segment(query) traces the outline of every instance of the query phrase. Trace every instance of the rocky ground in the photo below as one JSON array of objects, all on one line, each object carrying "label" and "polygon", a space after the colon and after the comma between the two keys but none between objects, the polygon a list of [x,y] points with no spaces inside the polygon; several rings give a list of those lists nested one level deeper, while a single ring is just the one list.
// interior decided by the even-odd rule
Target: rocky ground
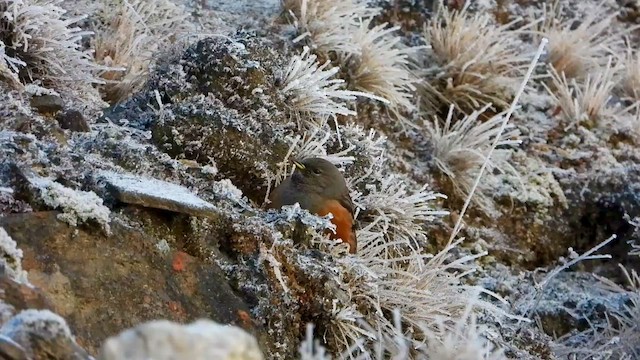
[{"label": "rocky ground", "polygon": [[[471,80],[442,55],[457,51],[445,38],[441,53],[435,33],[440,22],[454,30],[456,22],[435,11],[430,1],[374,1],[358,11],[379,7],[362,33],[385,21],[399,27],[389,40],[400,58],[412,46],[407,62],[384,65],[363,82],[366,47],[341,60],[341,49],[327,51],[314,24],[303,25],[297,1],[243,1],[57,2],[0,0],[0,129],[0,311],[0,356],[9,359],[140,359],[144,358],[235,359],[411,358],[424,359],[640,359],[640,119],[640,60],[630,66],[619,39],[637,40],[638,6],[632,2],[571,2],[560,12],[567,25],[562,35],[525,23],[542,18],[544,3],[537,1],[472,1],[463,16],[488,43],[486,56],[494,55],[480,80]],[[344,171],[357,207],[359,253],[348,256],[343,245],[331,243],[322,234],[330,222],[294,206],[278,211],[264,209],[266,195],[287,173],[286,160],[293,155],[327,156]],[[509,107],[544,31],[550,42],[509,123],[507,133],[517,138],[517,145],[501,144],[467,211],[462,214],[463,230],[450,240],[474,179],[486,154],[501,123],[490,118]],[[322,64],[327,59],[339,68],[328,76],[344,78],[347,92],[311,92],[318,83],[293,84],[285,75],[302,60],[303,44],[310,45]],[[471,143],[467,152],[456,150],[455,136],[440,133],[451,103],[456,105],[455,123],[470,119],[486,128],[484,142]],[[548,69],[562,66],[566,74],[577,68],[567,102]],[[569,67],[564,56],[578,40],[588,42],[581,64]],[[59,16],[86,15],[70,33],[62,32]],[[50,35],[65,49],[50,52],[38,43]],[[587,34],[567,45],[561,41],[588,24]],[[607,74],[609,50],[617,65],[609,79],[590,74]],[[446,15],[463,8],[463,1],[448,1]],[[496,105],[484,113],[465,117],[488,102]],[[68,74],[43,60],[62,59]],[[23,18],[47,15],[56,21],[29,22]],[[584,87],[599,80],[603,95]],[[483,62],[474,53],[466,68]],[[608,23],[600,30],[590,14]],[[25,32],[32,46],[18,46]],[[295,41],[306,25],[311,35]],[[466,92],[466,81],[480,90]],[[382,79],[382,87],[367,87]]]}]

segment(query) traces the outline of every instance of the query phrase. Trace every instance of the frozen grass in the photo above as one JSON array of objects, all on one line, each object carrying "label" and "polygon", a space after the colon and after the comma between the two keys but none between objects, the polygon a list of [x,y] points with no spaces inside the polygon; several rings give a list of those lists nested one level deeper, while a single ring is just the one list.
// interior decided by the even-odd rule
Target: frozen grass
[{"label": "frozen grass", "polygon": [[95,62],[111,67],[115,70],[102,72],[100,76],[108,82],[102,89],[103,98],[111,103],[115,103],[125,99],[129,95],[141,88],[145,80],[153,54],[168,46],[189,29],[187,25],[187,14],[170,0],[115,0],[111,1],[102,0],[98,15],[101,21],[96,31],[96,35],[92,40],[92,46],[95,51]]},{"label": "frozen grass", "polygon": [[8,84],[12,89],[18,90],[22,88],[23,84],[21,83],[17,73],[13,71],[13,69],[9,67],[9,63],[5,60],[9,58],[8,57],[4,43],[0,40],[0,80]]},{"label": "frozen grass", "polygon": [[[502,349],[498,348],[488,340],[485,334],[486,328],[477,324],[477,319],[473,309],[473,301],[470,301],[468,306],[458,319],[454,321],[450,317],[444,316],[439,319],[436,324],[437,332],[427,330],[427,338],[428,358],[436,360],[500,360],[507,359]],[[446,324],[455,321],[453,327]]]},{"label": "frozen grass", "polygon": [[425,40],[430,47],[421,70],[422,81],[419,87],[424,110],[430,113],[445,111],[453,103],[457,110],[469,114],[474,110],[490,103],[500,109],[507,107],[513,95],[518,78],[522,76],[530,57],[521,50],[517,31],[509,30],[514,24],[496,25],[490,13],[469,13],[467,4],[460,10],[452,10],[442,4],[433,18],[425,27],[423,33]]},{"label": "frozen grass", "polygon": [[[634,231],[639,234],[640,234],[640,217],[636,217],[635,219],[630,219],[627,214],[626,216],[625,214],[625,219],[630,225],[634,227]],[[635,256],[639,256],[640,258],[640,243],[636,243],[632,241],[630,241],[631,251],[630,249],[629,254]]]},{"label": "frozen grass", "polygon": [[522,95],[545,48],[548,43],[547,39],[543,37],[534,56],[515,95],[513,100],[502,121],[500,129],[494,139],[491,147],[486,155],[485,159],[477,174],[473,185],[465,201],[449,239],[448,244],[452,244],[455,240],[462,228],[464,217],[472,201],[473,197],[488,166],[502,136],[505,131]]},{"label": "frozen grass", "polygon": [[[547,61],[558,74],[563,74],[568,78],[581,78],[587,76],[591,70],[602,65],[602,61],[606,56],[623,47],[622,36],[624,32],[632,31],[635,27],[630,27],[622,32],[612,34],[610,31],[617,15],[615,12],[608,12],[604,5],[606,0],[588,9],[586,16],[579,18],[567,18],[564,14],[563,1],[556,0],[543,5],[541,17],[537,12],[532,12],[532,19],[544,18],[544,22],[536,22],[532,30],[538,39],[544,37],[549,39],[548,56]],[[575,27],[575,20],[579,20],[579,25]]]},{"label": "frozen grass", "polygon": [[305,339],[301,344],[299,348],[299,360],[330,360],[331,358],[327,353],[326,349],[322,346],[318,340],[314,339],[313,332],[314,327],[313,324],[308,324],[306,328],[306,335]]},{"label": "frozen grass", "polygon": [[[473,309],[474,303],[471,299],[464,311],[458,316],[450,316],[444,315],[438,317],[433,330],[424,327],[420,329],[425,335],[425,342],[416,346],[411,341],[409,332],[403,331],[400,311],[393,310],[393,327],[395,331],[395,335],[391,337],[381,333],[372,328],[367,330],[378,337],[373,343],[374,352],[366,353],[360,352],[357,346],[347,350],[342,354],[340,358],[373,359],[385,359],[402,360],[412,358],[438,360],[499,360],[506,359],[503,350],[492,344],[485,336],[486,329],[478,324]],[[333,357],[328,355],[325,348],[313,336],[313,325],[308,323],[306,337],[299,349],[300,360],[329,360]]]},{"label": "frozen grass", "polygon": [[[480,308],[491,309],[494,315],[499,317],[501,312],[483,301],[475,300],[479,289],[462,285],[462,278],[475,269],[475,259],[485,254],[465,256],[455,259],[450,253],[460,242],[454,243],[435,255],[415,253],[405,256],[399,256],[393,244],[380,238],[379,232],[365,232],[358,233],[360,243],[364,244],[357,259],[345,258],[339,263],[345,268],[343,281],[353,302],[351,306],[336,306],[328,334],[340,347],[361,358],[383,359],[399,354],[405,354],[397,358],[423,358],[434,349],[425,347],[425,341],[437,342],[449,336],[448,342],[456,341],[458,346],[471,339],[455,338],[459,328],[453,320],[469,311],[470,301],[475,309]],[[417,350],[418,354],[408,355],[407,349]],[[398,319],[393,318],[394,311],[398,311]]]},{"label": "frozen grass", "polygon": [[[453,104],[443,124],[436,116],[427,128],[433,144],[433,155],[437,167],[451,182],[454,191],[459,198],[465,198],[470,194],[475,176],[483,163],[487,162],[489,174],[496,170],[503,172],[517,173],[508,163],[512,150],[511,148],[520,144],[519,131],[512,126],[508,126],[505,133],[497,139],[505,115],[497,115],[484,122],[480,121],[479,116],[488,109],[490,105],[474,112],[460,120],[453,121],[454,109]],[[488,213],[492,212],[493,207],[491,202],[480,190],[473,199],[475,204]],[[501,148],[496,150],[492,159],[485,158],[494,140],[498,141],[497,146]]]},{"label": "frozen grass", "polygon": [[624,68],[621,75],[620,86],[624,96],[634,101],[640,101],[640,52],[639,50],[628,47],[625,56],[622,60]]},{"label": "frozen grass", "polygon": [[331,67],[331,62],[328,60],[321,65],[317,62],[317,55],[310,53],[310,49],[305,46],[302,53],[293,57],[281,77],[281,92],[287,99],[292,113],[300,124],[303,117],[322,119],[330,116],[334,117],[338,115],[355,115],[356,111],[349,108],[348,102],[354,102],[358,96],[376,97],[366,93],[343,89],[344,79],[335,78],[335,74],[339,71],[339,67]]},{"label": "frozen grass", "polygon": [[574,79],[568,80],[564,73],[558,73],[554,68],[550,68],[551,80],[551,86],[542,83],[548,93],[556,102],[565,122],[571,127],[581,124],[591,127],[613,120],[621,112],[619,107],[610,105],[613,90],[616,84],[614,78],[616,70],[613,66],[611,57],[604,68],[596,68],[581,81]]},{"label": "frozen grass", "polygon": [[402,114],[413,111],[415,107],[412,98],[415,78],[409,70],[409,55],[417,49],[402,46],[400,37],[394,35],[399,27],[389,27],[387,23],[372,27],[371,18],[380,11],[369,6],[363,1],[353,0],[343,1],[329,0],[325,1],[313,0],[286,0],[283,5],[293,16],[300,36],[293,41],[297,42],[306,39],[313,50],[324,59],[337,58],[337,63],[345,74],[349,89],[368,94],[370,98],[383,102],[400,119],[404,119]]},{"label": "frozen grass", "polygon": [[[387,251],[394,247],[406,247],[415,249],[424,244],[427,238],[427,228],[424,226],[438,217],[448,215],[447,211],[435,210],[436,199],[446,198],[446,196],[429,190],[426,185],[417,189],[412,189],[402,177],[392,173],[385,176],[380,176],[377,181],[373,181],[373,177],[364,177],[362,181],[371,182],[366,187],[368,193],[355,197],[353,200],[357,207],[367,210],[373,219],[367,228],[368,232],[382,234],[387,245],[394,244],[389,247],[381,247],[373,246],[369,251],[375,251],[379,250],[384,252],[375,255],[385,258],[391,256]],[[363,243],[363,248],[367,246]]]},{"label": "frozen grass", "polygon": [[283,0],[283,6],[294,19],[294,24],[301,35],[294,41],[306,40],[313,49],[325,54],[332,52],[344,52],[349,53],[357,50],[351,35],[351,29],[359,19],[373,17],[379,10],[369,7],[364,1],[356,0]]},{"label": "frozen grass", "polygon": [[95,75],[101,68],[93,62],[93,57],[91,52],[82,49],[81,42],[84,36],[92,34],[74,25],[83,17],[68,18],[64,9],[59,6],[61,0],[0,0],[0,65],[0,70],[4,68],[5,73],[7,68],[24,84],[35,82],[41,82],[43,86],[61,89],[70,86],[84,85],[88,83],[99,83],[103,82]]},{"label": "frozen grass", "polygon": [[349,52],[341,52],[341,66],[347,70],[349,87],[363,92],[372,94],[387,101],[389,109],[401,118],[401,113],[413,111],[415,107],[412,99],[415,86],[416,78],[409,70],[409,55],[414,53],[416,49],[404,46],[400,42],[401,38],[394,34],[400,27],[389,27],[386,23],[371,27],[371,20],[362,18],[353,32],[353,41],[357,50]]}]

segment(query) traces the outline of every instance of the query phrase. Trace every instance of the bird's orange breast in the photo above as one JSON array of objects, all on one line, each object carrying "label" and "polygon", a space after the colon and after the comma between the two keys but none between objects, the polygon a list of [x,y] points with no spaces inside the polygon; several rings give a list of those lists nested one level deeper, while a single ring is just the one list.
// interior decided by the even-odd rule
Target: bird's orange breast
[{"label": "bird's orange breast", "polygon": [[330,213],[334,216],[331,221],[336,227],[336,233],[331,235],[331,239],[340,239],[348,244],[349,244],[349,253],[355,253],[357,248],[357,242],[354,230],[353,229],[353,217],[350,211],[345,208],[337,200],[329,200],[316,215],[324,216]]}]

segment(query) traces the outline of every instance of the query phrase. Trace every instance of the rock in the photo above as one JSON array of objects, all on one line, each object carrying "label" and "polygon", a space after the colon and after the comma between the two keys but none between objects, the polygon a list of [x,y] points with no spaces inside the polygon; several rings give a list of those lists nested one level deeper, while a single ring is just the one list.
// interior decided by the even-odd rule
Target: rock
[{"label": "rock", "polygon": [[595,166],[594,170],[573,176],[561,177],[560,182],[569,200],[570,208],[561,219],[570,229],[565,233],[564,248],[572,247],[578,253],[584,252],[603,241],[615,233],[618,238],[602,249],[601,253],[610,254],[614,260],[598,261],[592,261],[586,264],[588,269],[599,267],[596,272],[600,275],[614,279],[618,278],[622,282],[626,281],[619,277],[618,263],[628,267],[637,269],[640,264],[640,257],[629,255],[630,248],[627,242],[632,238],[635,228],[625,220],[625,216],[632,218],[640,216],[640,166],[634,164],[628,166],[610,167],[606,171]]},{"label": "rock", "polygon": [[536,314],[544,331],[551,336],[562,336],[576,329],[580,331],[587,330],[595,324],[605,324],[607,320],[606,316],[612,314],[625,313],[625,307],[630,305],[630,299],[628,294],[623,292],[616,292],[606,289],[591,273],[575,272],[567,272],[556,275],[548,284],[539,301],[531,310]]},{"label": "rock", "polygon": [[116,199],[122,202],[152,208],[160,209],[197,216],[210,217],[216,218],[219,217],[219,210],[212,204],[200,198],[191,192],[185,187],[156,179],[146,178],[125,174],[110,172],[103,172],[97,176],[106,183],[112,194]]},{"label": "rock", "polygon": [[[75,340],[65,320],[56,314],[48,310],[39,310],[29,309],[21,312],[2,325],[0,329],[0,334],[10,339],[21,347],[12,346],[12,348],[18,355],[17,359],[21,358],[18,350],[22,349],[29,359],[50,359],[71,360],[92,359],[85,350],[76,344]],[[10,344],[6,340],[4,344]]]},{"label": "rock", "polygon": [[59,95],[45,94],[43,95],[33,96],[30,101],[31,106],[39,112],[43,114],[53,114],[63,109],[65,104],[61,97]]},{"label": "rock", "polygon": [[[11,278],[4,272],[0,277],[0,298],[1,302],[4,306],[4,310],[11,308],[10,316],[17,310],[24,310],[32,308],[37,309],[52,309],[53,305],[46,296],[40,289],[29,284],[25,284],[17,282]],[[3,318],[5,317],[3,313]]]},{"label": "rock", "polygon": [[234,110],[227,109],[221,101],[215,98],[198,95],[188,99],[171,109],[175,117],[156,124],[152,129],[153,141],[159,148],[164,150],[170,155],[177,158],[184,157],[188,159],[213,159],[217,166],[221,176],[229,179],[235,184],[253,201],[263,201],[269,174],[275,174],[277,163],[283,160],[289,145],[284,141],[283,128],[275,124],[271,127],[243,115]]},{"label": "rock", "polygon": [[[0,218],[0,224],[20,246],[24,253],[23,266],[30,273],[36,274],[35,280],[59,279],[54,282],[42,281],[38,283],[45,293],[51,293],[51,309],[57,313],[65,312],[67,320],[74,330],[79,343],[88,351],[95,354],[105,339],[141,322],[162,318],[179,322],[193,321],[199,318],[209,318],[217,322],[243,325],[244,318],[239,315],[250,313],[250,309],[239,296],[235,294],[221,269],[214,262],[206,262],[170,247],[168,252],[158,250],[157,245],[164,238],[171,239],[170,234],[160,226],[147,229],[134,229],[115,220],[112,226],[112,236],[87,228],[75,228],[57,219],[58,211],[10,215]],[[251,325],[247,330],[261,334],[261,329]],[[144,213],[138,213],[138,219],[142,219]]]},{"label": "rock", "polygon": [[0,335],[0,358],[10,360],[28,360],[26,353],[24,348],[17,343],[11,339],[3,335]]},{"label": "rock", "polygon": [[91,131],[90,127],[87,121],[82,113],[76,110],[70,109],[72,110],[66,110],[58,114],[56,118],[61,128],[70,130],[76,132],[87,132]]},{"label": "rock", "polygon": [[110,234],[110,209],[103,205],[103,199],[98,196],[92,191],[83,191],[67,187],[48,177],[42,177],[30,168],[13,164],[11,167],[14,186],[17,190],[18,195],[23,199],[28,200],[31,206],[42,209],[59,209],[64,212],[58,217],[72,226],[77,226],[81,223],[92,223],[99,224],[105,233]]},{"label": "rock", "polygon": [[12,213],[16,213],[27,212],[32,211],[31,207],[26,202],[19,200],[15,199],[13,190],[10,188],[0,187],[0,214]]},{"label": "rock", "polygon": [[[237,185],[249,199],[262,202],[269,178],[277,171],[277,164],[283,160],[290,146],[290,138],[296,135],[297,124],[289,118],[287,105],[277,86],[277,78],[286,64],[286,59],[276,51],[272,40],[252,34],[240,33],[237,40],[224,37],[206,38],[192,45],[178,58],[161,65],[151,76],[145,90],[128,101],[106,113],[105,117],[125,122],[142,130],[151,130],[153,144],[174,158],[192,160],[205,163],[214,162],[217,166],[219,178],[227,178]],[[162,101],[162,111],[155,112],[148,110],[147,104],[155,104]]]},{"label": "rock", "polygon": [[605,327],[613,314],[624,314],[631,304],[630,292],[617,291],[603,284],[601,280],[592,274],[587,272],[566,270],[555,275],[542,288],[538,285],[543,281],[543,276],[535,276],[536,272],[522,272],[514,273],[504,265],[484,269],[489,272],[480,281],[483,287],[498,294],[510,303],[517,315],[532,317],[538,320],[537,325],[548,335],[555,338],[574,332],[584,331],[593,328]]},{"label": "rock", "polygon": [[121,359],[138,360],[152,359],[157,360],[185,359],[196,360],[214,359],[223,360],[262,360],[263,358],[255,338],[241,329],[233,326],[226,326],[207,320],[198,320],[190,324],[185,325],[164,321],[155,321],[143,324],[125,331],[117,336],[108,339],[103,346],[99,356],[99,360],[117,360]]}]

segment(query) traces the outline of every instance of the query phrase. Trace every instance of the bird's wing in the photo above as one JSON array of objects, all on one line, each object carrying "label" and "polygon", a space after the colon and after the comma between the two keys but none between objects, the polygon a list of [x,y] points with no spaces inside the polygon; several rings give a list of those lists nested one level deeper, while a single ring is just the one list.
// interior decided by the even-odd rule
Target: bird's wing
[{"label": "bird's wing", "polygon": [[[354,205],[350,196],[348,192],[345,192],[338,200],[341,206],[342,206],[349,211],[349,212],[353,217],[354,213]],[[357,222],[354,217],[353,220],[353,229],[357,229]]]}]

